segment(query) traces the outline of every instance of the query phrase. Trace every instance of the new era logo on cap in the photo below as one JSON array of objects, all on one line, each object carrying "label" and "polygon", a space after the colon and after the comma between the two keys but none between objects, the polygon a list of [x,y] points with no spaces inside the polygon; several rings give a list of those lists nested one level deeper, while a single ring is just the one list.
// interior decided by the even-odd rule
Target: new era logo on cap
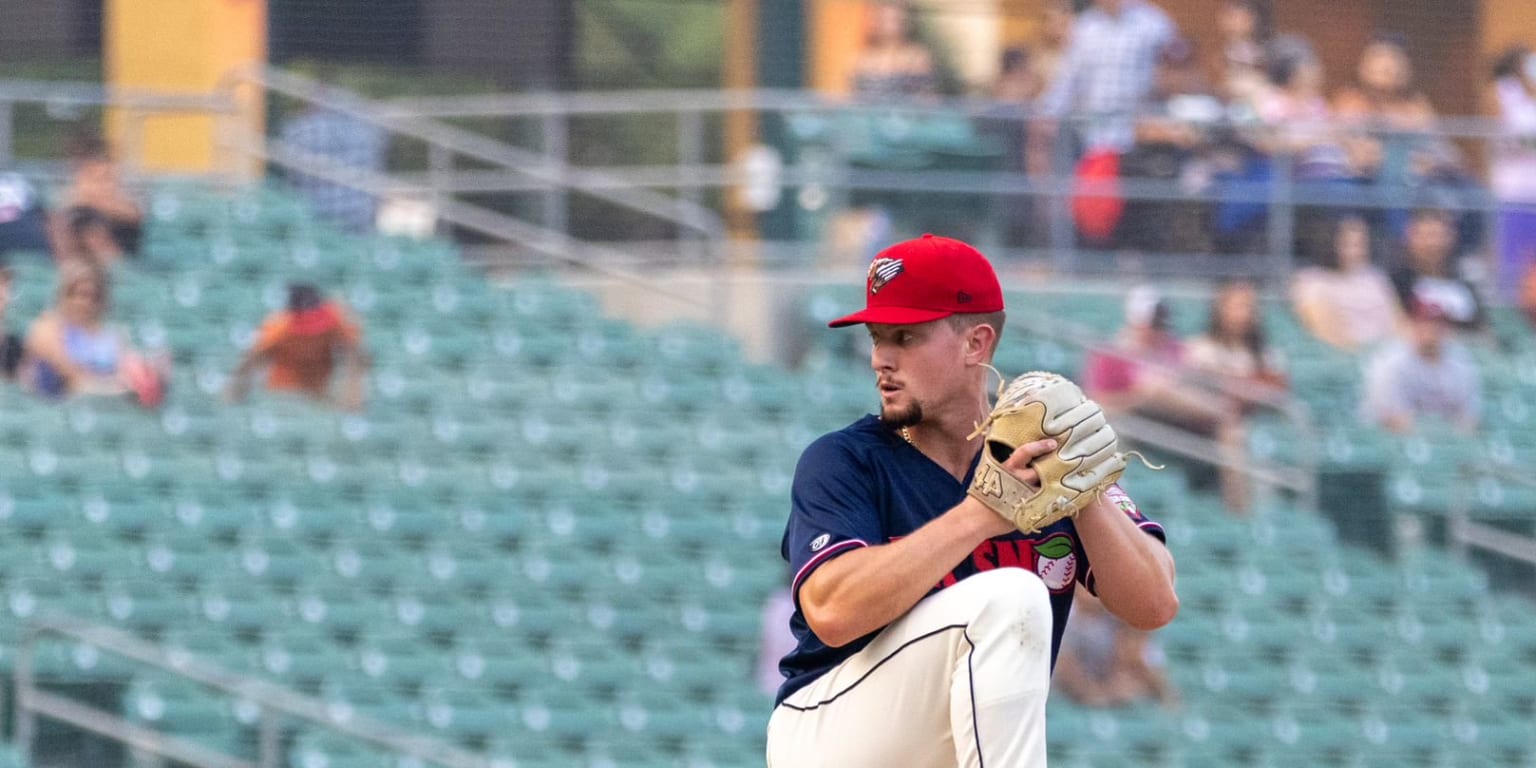
[{"label": "new era logo on cap", "polygon": [[863,323],[912,324],[928,322],[959,313],[988,313],[1004,309],[1003,295],[995,272],[985,257],[973,247],[959,240],[930,235],[895,244],[881,252],[869,267],[865,309],[832,321],[831,328]]}]

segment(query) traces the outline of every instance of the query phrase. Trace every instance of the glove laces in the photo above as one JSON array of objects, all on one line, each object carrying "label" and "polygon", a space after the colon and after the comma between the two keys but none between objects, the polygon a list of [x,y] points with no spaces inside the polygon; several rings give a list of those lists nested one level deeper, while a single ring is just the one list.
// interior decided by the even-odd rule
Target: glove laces
[{"label": "glove laces", "polygon": [[[987,396],[983,394],[981,400],[982,410],[988,414],[983,420],[975,424],[973,431],[968,435],[967,440],[972,440],[985,434],[999,417],[1021,410],[1018,406],[1011,408],[999,408],[988,402]],[[1003,402],[1008,391],[1009,380],[995,367],[987,363],[981,363],[985,368],[998,377],[999,381],[994,400],[999,403]],[[1167,466],[1163,464],[1154,464],[1139,450],[1117,452],[1122,458],[1135,458],[1148,469],[1155,471],[1163,471]],[[1034,374],[1059,377],[1061,375],[1046,371],[1029,371],[1014,380]],[[1014,399],[1019,400],[1024,392],[1018,392]]]}]

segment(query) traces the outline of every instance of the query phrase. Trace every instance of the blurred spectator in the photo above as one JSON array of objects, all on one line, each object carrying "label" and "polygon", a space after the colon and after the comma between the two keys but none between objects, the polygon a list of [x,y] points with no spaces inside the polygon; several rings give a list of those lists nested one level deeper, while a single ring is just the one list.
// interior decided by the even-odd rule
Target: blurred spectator
[{"label": "blurred spectator", "polygon": [[47,215],[33,187],[24,176],[14,173],[0,173],[0,256],[15,251],[29,251],[46,254],[51,250],[48,235]]},{"label": "blurred spectator", "polygon": [[1293,177],[1299,181],[1325,181],[1354,178],[1358,172],[1350,166],[1348,156],[1333,127],[1333,116],[1323,93],[1323,68],[1309,42],[1298,37],[1286,35],[1275,38],[1271,43],[1266,70],[1267,81],[1271,86],[1254,101],[1257,117],[1271,130],[1268,151],[1289,154],[1293,164]]},{"label": "blurred spectator", "polygon": [[[364,375],[369,363],[360,327],[339,302],[326,300],[316,286],[306,284],[290,285],[287,308],[274,313],[263,322],[253,346],[244,355],[231,377],[226,394],[231,402],[241,402],[248,393],[250,377],[262,366],[267,366],[266,388],[271,391],[299,394],[349,410],[360,410],[364,403]],[[339,364],[344,368],[340,389],[335,395],[331,395],[332,378]]]},{"label": "blurred spectator", "polygon": [[[332,171],[365,183],[363,176],[383,171],[388,138],[380,127],[341,110],[312,106],[282,124],[280,139],[288,149],[308,155],[312,161],[325,163]],[[375,224],[377,200],[373,194],[360,188],[295,171],[289,174],[290,181],[318,215],[348,232],[361,233],[372,231]]]},{"label": "blurred spectator", "polygon": [[1217,14],[1216,24],[1222,43],[1218,84],[1221,94],[1239,116],[1251,114],[1253,107],[1268,89],[1266,50],[1272,34],[1272,9],[1269,0],[1223,0]]},{"label": "blurred spectator", "polygon": [[856,96],[869,99],[898,99],[935,94],[937,81],[932,51],[914,38],[908,5],[898,0],[877,0],[870,7],[865,45],[855,62],[852,77],[852,91]]},{"label": "blurred spectator", "polygon": [[[1070,41],[1075,16],[1071,0],[1046,0],[1041,7],[1036,40],[1031,44],[1028,66],[1039,88],[1031,101],[1036,101],[1057,81],[1063,60]],[[1052,173],[1052,162],[1050,141],[1035,139],[1026,143],[1025,170],[1032,175],[1048,175]],[[1036,210],[1043,216],[1035,223],[1043,232],[1045,224],[1045,206],[1041,206]],[[1045,136],[1038,131],[1030,131],[1029,137]],[[1040,124],[1032,121],[1031,126]]]},{"label": "blurred spectator", "polygon": [[1027,66],[1038,89],[1031,98],[1037,97],[1056,80],[1063,58],[1068,47],[1075,16],[1071,0],[1045,0],[1040,7],[1036,39],[1030,47],[1030,54]]},{"label": "blurred spectator", "polygon": [[1364,414],[1368,420],[1392,432],[1408,432],[1425,419],[1439,420],[1469,434],[1477,428],[1481,410],[1481,389],[1475,364],[1467,350],[1450,337],[1446,312],[1430,298],[1414,302],[1409,337],[1384,348],[1369,362],[1365,374]]},{"label": "blurred spectator", "polygon": [[1339,218],[1328,227],[1328,236],[1318,245],[1317,265],[1304,267],[1294,275],[1291,292],[1293,307],[1302,325],[1316,338],[1339,349],[1354,352],[1391,338],[1403,325],[1402,314],[1390,281],[1385,273],[1371,263],[1371,238],[1368,224],[1356,215]]},{"label": "blurred spectator", "polygon": [[0,265],[0,377],[7,381],[15,380],[24,355],[24,345],[22,337],[9,329],[6,317],[14,286],[13,272],[7,267]]},{"label": "blurred spectator", "polygon": [[[1124,177],[1174,183],[1185,194],[1193,198],[1209,188],[1213,171],[1207,155],[1211,129],[1223,116],[1224,110],[1204,72],[1192,42],[1176,38],[1162,49],[1153,93],[1136,124],[1136,144],[1121,160],[1121,172]],[[1152,252],[1198,253],[1211,251],[1206,203],[1198,199],[1138,200],[1128,200],[1118,239],[1120,245]]]},{"label": "blurred spectator", "polygon": [[795,608],[789,587],[785,586],[769,594],[763,605],[759,650],[755,670],[755,678],[758,689],[769,696],[775,695],[785,679],[779,668],[780,661],[796,648],[797,643],[790,627]]},{"label": "blurred spectator", "polygon": [[165,361],[148,359],[133,349],[124,330],[108,323],[109,289],[106,273],[98,264],[77,260],[60,263],[56,304],[33,321],[24,341],[26,360],[21,377],[30,389],[47,398],[58,399],[70,396],[129,396],[145,407],[157,407],[163,395],[167,371]]},{"label": "blurred spectator", "polygon": [[[1184,347],[1169,329],[1169,306],[1154,289],[1144,286],[1131,290],[1126,299],[1125,324],[1111,349],[1093,350],[1086,361],[1083,376],[1084,391],[1099,403],[1108,414],[1127,413],[1203,435],[1216,441],[1217,449],[1230,467],[1240,466],[1244,448],[1245,434],[1240,410],[1233,401],[1220,397],[1194,381],[1185,363]],[[1222,495],[1229,509],[1239,514],[1248,509],[1248,485],[1242,473],[1225,466],[1221,472]]]},{"label": "blurred spectator", "polygon": [[1500,205],[1498,238],[1499,248],[1497,280],[1503,298],[1512,298],[1522,278],[1536,272],[1536,54],[1523,45],[1517,45],[1505,52],[1496,63],[1494,70],[1494,88],[1502,128],[1506,135],[1494,145],[1495,153],[1490,164],[1490,183]]},{"label": "blurred spectator", "polygon": [[1238,279],[1223,283],[1212,297],[1208,328],[1204,333],[1189,340],[1186,345],[1185,362],[1192,368],[1210,375],[1218,381],[1223,392],[1238,399],[1247,399],[1257,394],[1284,389],[1287,385],[1280,351],[1269,346],[1259,316],[1257,290],[1251,281]]},{"label": "blurred spectator", "polygon": [[1069,624],[1063,638],[1053,677],[1055,688],[1081,706],[1107,708],[1129,706],[1147,700],[1155,701],[1170,709],[1179,703],[1178,692],[1165,675],[1166,656],[1148,632],[1134,629],[1107,612],[1098,600],[1084,590],[1079,590]]},{"label": "blurred spectator", "polygon": [[104,268],[109,268],[125,257],[126,253],[113,232],[113,223],[96,208],[76,206],[66,211],[58,230],[60,247],[59,254],[62,258],[79,259]]},{"label": "blurred spectator", "polygon": [[[999,170],[1015,173],[1025,172],[1027,165],[1027,123],[1021,119],[1021,109],[1038,95],[1045,84],[1030,64],[1033,56],[1026,46],[1014,46],[1003,50],[998,79],[994,82],[991,97],[997,103],[990,114],[974,121],[979,133],[995,139],[1003,149],[1003,157]],[[993,216],[1005,229],[1005,242],[1035,244],[1029,239],[1043,229],[1045,211],[1038,211],[1035,199],[993,196],[992,203],[996,210]]]},{"label": "blurred spectator", "polygon": [[[1434,130],[1437,116],[1426,95],[1415,86],[1411,61],[1403,37],[1393,34],[1379,34],[1363,49],[1355,84],[1341,90],[1334,99],[1334,111],[1343,128],[1343,143],[1354,171],[1379,186],[1402,189],[1432,185],[1447,189],[1468,186],[1458,149],[1446,139],[1427,133]],[[1406,225],[1409,211],[1390,209],[1386,212],[1387,232],[1393,236],[1400,236]]]},{"label": "blurred spectator", "polygon": [[143,213],[139,205],[122,185],[116,164],[111,157],[106,142],[93,133],[82,132],[72,140],[68,149],[71,165],[71,179],[58,200],[53,221],[54,241],[61,259],[83,259],[100,266],[109,266],[125,256],[138,254]]},{"label": "blurred spectator", "polygon": [[1477,291],[1470,281],[1461,276],[1455,252],[1457,242],[1454,219],[1450,213],[1434,207],[1416,210],[1408,225],[1399,262],[1389,273],[1403,310],[1408,312],[1416,298],[1430,300],[1444,312],[1447,320],[1454,328],[1464,331],[1477,331],[1486,327],[1485,312]]},{"label": "blurred spectator", "polygon": [[[1041,114],[1051,119],[1073,115],[1087,120],[1076,124],[1089,154],[1104,151],[1119,153],[1128,150],[1134,142],[1134,116],[1152,96],[1160,52],[1176,35],[1174,25],[1160,8],[1145,0],[1094,0],[1093,5],[1076,18],[1059,71],[1038,104]],[[1041,138],[1048,143],[1055,138],[1046,131]]]},{"label": "blurred spectator", "polygon": [[[1357,70],[1355,83],[1340,90],[1334,97],[1334,109],[1341,119],[1375,129],[1403,131],[1422,131],[1431,127],[1436,115],[1427,97],[1414,86],[1411,60],[1404,41],[1400,36],[1385,33],[1374,36],[1362,51]],[[1363,165],[1374,168],[1381,163],[1380,149],[1377,145],[1364,155]],[[1374,145],[1374,140],[1362,139]]]},{"label": "blurred spectator", "polygon": [[1001,56],[998,76],[993,85],[991,96],[993,100],[1013,104],[1025,104],[1033,100],[1044,87],[1043,82],[1038,79],[1038,74],[1030,65],[1032,58],[1031,50],[1025,46],[1010,46],[1003,51]]}]

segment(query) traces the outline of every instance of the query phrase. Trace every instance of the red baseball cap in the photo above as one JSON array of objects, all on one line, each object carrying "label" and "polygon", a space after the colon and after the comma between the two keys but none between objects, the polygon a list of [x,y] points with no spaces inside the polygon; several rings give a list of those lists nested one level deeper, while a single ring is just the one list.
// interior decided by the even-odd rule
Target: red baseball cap
[{"label": "red baseball cap", "polygon": [[828,323],[833,328],[864,323],[897,324],[917,324],[945,318],[955,314],[996,312],[1004,309],[1003,293],[994,269],[985,257],[973,247],[959,240],[926,234],[921,237],[895,244],[880,252],[870,265],[866,285],[866,308]]}]

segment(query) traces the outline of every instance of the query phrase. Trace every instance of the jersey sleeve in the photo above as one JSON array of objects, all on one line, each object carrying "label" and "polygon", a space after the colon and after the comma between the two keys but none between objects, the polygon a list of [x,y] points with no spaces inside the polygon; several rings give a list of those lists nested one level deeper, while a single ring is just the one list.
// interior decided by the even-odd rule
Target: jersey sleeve
[{"label": "jersey sleeve", "polygon": [[[1143,532],[1166,544],[1166,534],[1162,525],[1148,518],[1124,489],[1117,483],[1104,492],[1104,497],[1120,511],[1133,521]],[[1079,539],[1077,554],[1086,566],[1078,570],[1078,579],[1092,594],[1097,595],[1092,562],[1088,559]]]},{"label": "jersey sleeve", "polygon": [[877,513],[874,479],[868,469],[837,434],[822,437],[804,451],[796,468],[791,490],[791,512],[780,549],[793,574],[791,591],[798,607],[798,589],[814,570],[838,555],[882,541],[882,526]]},{"label": "jersey sleeve", "polygon": [[274,313],[264,320],[256,333],[253,345],[253,351],[259,355],[268,352],[287,336],[288,323],[285,313]]}]

